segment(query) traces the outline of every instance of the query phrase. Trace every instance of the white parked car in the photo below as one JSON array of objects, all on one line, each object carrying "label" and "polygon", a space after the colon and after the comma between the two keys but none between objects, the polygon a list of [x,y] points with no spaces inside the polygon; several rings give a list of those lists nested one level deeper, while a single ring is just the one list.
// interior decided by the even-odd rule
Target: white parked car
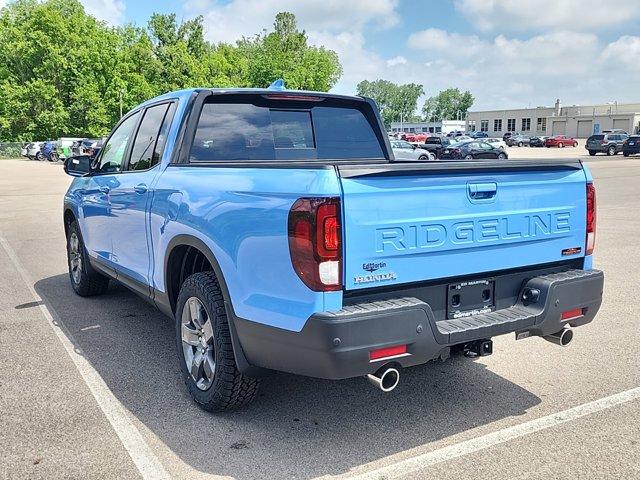
[{"label": "white parked car", "polygon": [[484,138],[481,140],[487,143],[488,143],[497,148],[500,147],[506,150],[507,146],[505,142],[501,139],[499,138]]},{"label": "white parked car", "polygon": [[42,145],[43,147],[43,142],[33,142],[28,144],[22,149],[21,154],[32,160],[41,160],[43,159],[41,151]]},{"label": "white parked car", "polygon": [[409,142],[402,140],[391,140],[390,143],[396,160],[409,161],[422,161],[435,160],[435,155],[429,151],[419,148],[417,148]]}]

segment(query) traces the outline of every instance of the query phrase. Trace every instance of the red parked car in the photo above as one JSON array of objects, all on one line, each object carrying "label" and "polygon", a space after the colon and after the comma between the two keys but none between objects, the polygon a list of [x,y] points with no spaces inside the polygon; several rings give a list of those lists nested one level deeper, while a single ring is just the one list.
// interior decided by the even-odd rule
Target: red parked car
[{"label": "red parked car", "polygon": [[420,133],[416,134],[412,133],[406,133],[402,135],[401,134],[401,139],[409,142],[420,143],[424,143],[427,137],[429,136],[425,133]]},{"label": "red parked car", "polygon": [[548,137],[544,143],[545,147],[559,147],[561,148],[566,146],[570,146],[577,147],[578,143],[574,138],[563,135],[555,135],[557,136]]}]

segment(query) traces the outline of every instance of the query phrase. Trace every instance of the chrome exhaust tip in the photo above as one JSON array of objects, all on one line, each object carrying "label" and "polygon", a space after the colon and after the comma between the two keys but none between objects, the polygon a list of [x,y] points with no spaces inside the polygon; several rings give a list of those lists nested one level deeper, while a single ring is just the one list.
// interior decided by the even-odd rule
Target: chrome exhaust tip
[{"label": "chrome exhaust tip", "polygon": [[395,389],[399,382],[400,375],[399,371],[395,368],[389,367],[383,367],[375,373],[367,375],[367,379],[374,385],[384,392],[390,392]]},{"label": "chrome exhaust tip", "polygon": [[573,331],[570,329],[565,327],[560,331],[550,335],[544,336],[543,338],[548,341],[557,345],[565,347],[572,341],[573,337]]}]

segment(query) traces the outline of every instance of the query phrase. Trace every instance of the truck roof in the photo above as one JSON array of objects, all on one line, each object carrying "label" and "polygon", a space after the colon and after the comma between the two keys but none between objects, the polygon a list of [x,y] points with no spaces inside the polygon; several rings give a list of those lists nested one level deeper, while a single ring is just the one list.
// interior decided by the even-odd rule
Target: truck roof
[{"label": "truck roof", "polygon": [[173,91],[150,99],[135,107],[138,108],[162,100],[181,98],[185,98],[190,96],[194,93],[204,91],[209,91],[218,94],[276,94],[280,94],[284,95],[289,94],[301,95],[318,96],[329,98],[336,98],[340,99],[361,101],[365,98],[358,96],[343,95],[324,92],[301,90],[278,89],[268,88],[248,88],[240,87],[218,88],[206,88],[196,88]]}]

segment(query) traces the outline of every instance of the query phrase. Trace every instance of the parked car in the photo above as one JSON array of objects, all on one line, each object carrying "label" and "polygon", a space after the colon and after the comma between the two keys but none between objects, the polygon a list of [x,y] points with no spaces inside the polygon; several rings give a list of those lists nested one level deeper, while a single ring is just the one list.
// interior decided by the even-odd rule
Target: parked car
[{"label": "parked car", "polygon": [[499,138],[486,138],[482,140],[482,141],[486,142],[497,148],[502,148],[506,151],[507,145],[504,141]]},{"label": "parked car", "polygon": [[508,137],[505,142],[508,146],[519,146],[517,147],[529,146],[530,142],[530,137],[525,135],[513,135],[509,137]]},{"label": "parked car", "polygon": [[51,162],[56,162],[60,160],[60,158],[57,149],[57,141],[48,141],[43,144],[41,151],[44,160]]},{"label": "parked car", "polygon": [[623,144],[623,155],[626,157],[640,153],[640,135],[633,135],[628,138]]},{"label": "parked car", "polygon": [[410,161],[414,161],[421,160],[419,161],[435,160],[435,155],[428,151],[417,148],[409,142],[401,140],[392,140],[390,143],[396,160]]},{"label": "parked car", "polygon": [[74,142],[71,147],[71,152],[73,156],[91,156],[94,154],[94,150],[100,146],[101,139],[85,138]]},{"label": "parked car", "polygon": [[462,142],[453,144],[442,151],[440,158],[445,159],[463,159],[467,160],[478,159],[507,159],[508,157],[507,153],[501,147],[495,147],[489,143],[477,140],[469,140]]},{"label": "parked car", "polygon": [[452,138],[455,142],[464,142],[472,139],[471,137],[464,135],[460,135]]},{"label": "parked car", "polygon": [[455,142],[452,138],[440,136],[433,136],[426,139],[424,143],[418,146],[418,147],[426,150],[434,154],[438,159],[443,149]]},{"label": "parked car", "polygon": [[446,134],[446,136],[450,138],[464,136],[464,132],[462,131],[452,131]]},{"label": "parked car", "polygon": [[512,136],[520,135],[520,133],[518,132],[505,132],[503,135],[502,139],[506,142],[506,140]]},{"label": "parked car", "polygon": [[25,153],[22,155],[25,156],[31,160],[42,160],[43,158],[41,151],[42,146],[44,142],[34,142],[27,144],[23,150]]},{"label": "parked car", "polygon": [[562,148],[568,146],[578,147],[578,142],[574,138],[563,135],[555,135],[545,139],[545,147],[549,148],[550,147],[557,147]]},{"label": "parked car", "polygon": [[[385,393],[397,386],[403,369],[464,351],[471,357],[492,354],[492,336],[517,333],[517,338],[542,337],[557,345],[568,345],[576,328],[593,321],[602,301],[604,274],[592,268],[595,233],[595,192],[587,167],[578,161],[523,160],[501,170],[498,160],[452,161],[439,170],[426,163],[393,163],[389,142],[385,139],[378,107],[369,99],[316,92],[226,88],[186,90],[165,94],[134,108],[119,121],[93,164],[86,156],[68,158],[64,170],[75,177],[64,197],[63,216],[70,284],[80,297],[104,294],[114,278],[172,318],[180,375],[194,401],[205,410],[223,411],[241,407],[256,397],[261,376],[273,370],[333,380],[364,376]],[[161,395],[165,388],[162,378],[134,378]],[[580,360],[570,353],[561,356],[564,364]],[[485,150],[494,150],[488,143],[473,140]],[[123,348],[116,340],[109,348]]]},{"label": "parked car", "polygon": [[530,139],[529,146],[534,147],[544,147],[545,145],[546,136],[532,136]]},{"label": "parked car", "polygon": [[623,150],[623,143],[630,137],[626,134],[620,133],[606,133],[602,134],[591,135],[586,141],[585,146],[591,156],[593,156],[597,153],[605,153],[610,156],[615,155]]},{"label": "parked car", "polygon": [[605,134],[609,133],[622,134],[623,134],[628,136],[629,134],[626,130],[620,129],[606,129],[601,132]]},{"label": "parked car", "polygon": [[473,131],[475,132],[470,132],[466,135],[472,138],[476,139],[481,138],[488,138],[488,136],[487,132],[477,131]]}]

